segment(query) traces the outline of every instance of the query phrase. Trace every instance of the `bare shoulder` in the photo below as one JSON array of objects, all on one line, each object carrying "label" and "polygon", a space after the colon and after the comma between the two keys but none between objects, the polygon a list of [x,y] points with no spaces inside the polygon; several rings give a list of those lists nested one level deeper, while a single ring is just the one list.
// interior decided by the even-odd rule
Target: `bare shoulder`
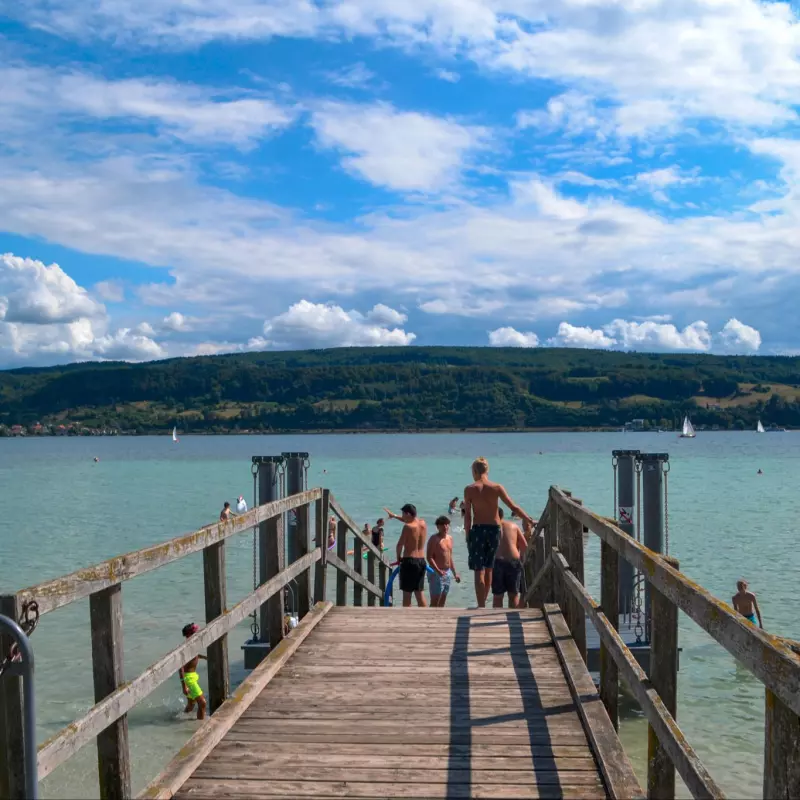
[{"label": "bare shoulder", "polygon": [[749,590],[746,594],[746,597],[750,600],[755,600],[755,596],[756,597],[754,593],[750,591]]}]

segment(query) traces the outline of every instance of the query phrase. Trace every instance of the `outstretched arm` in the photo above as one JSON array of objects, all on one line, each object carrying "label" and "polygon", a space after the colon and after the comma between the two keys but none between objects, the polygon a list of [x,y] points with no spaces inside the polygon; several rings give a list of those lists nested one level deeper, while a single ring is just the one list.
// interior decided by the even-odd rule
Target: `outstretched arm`
[{"label": "outstretched arm", "polygon": [[759,625],[763,630],[763,624],[759,606],[754,594],[753,599],[754,606],[759,623]]},{"label": "outstretched arm", "polygon": [[527,541],[522,531],[517,527],[517,546],[519,550],[522,561],[524,559],[527,548]]},{"label": "outstretched arm", "polygon": [[506,506],[511,510],[513,514],[522,519],[528,524],[532,524],[532,518],[523,510],[514,503],[503,486],[498,484],[498,490],[499,496]]}]

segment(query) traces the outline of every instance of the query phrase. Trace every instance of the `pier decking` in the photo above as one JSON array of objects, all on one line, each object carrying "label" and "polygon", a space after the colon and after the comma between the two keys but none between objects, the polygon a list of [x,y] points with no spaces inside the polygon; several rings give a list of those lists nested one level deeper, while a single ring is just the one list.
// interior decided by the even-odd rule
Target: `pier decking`
[{"label": "pier decking", "polygon": [[[174,796],[178,798],[290,797],[415,798],[597,798],[610,796],[542,611],[530,609],[508,610],[333,608]],[[616,735],[607,718],[592,734],[607,738],[603,746],[614,747]],[[636,794],[640,792],[631,771],[626,787]],[[582,702],[600,704],[587,695]]]}]

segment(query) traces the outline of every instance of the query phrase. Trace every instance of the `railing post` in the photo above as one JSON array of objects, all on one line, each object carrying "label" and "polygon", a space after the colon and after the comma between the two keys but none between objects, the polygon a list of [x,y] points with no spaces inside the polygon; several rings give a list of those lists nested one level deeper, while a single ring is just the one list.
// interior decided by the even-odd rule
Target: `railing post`
[{"label": "railing post", "polygon": [[[296,524],[294,530],[294,536],[295,540],[294,551],[298,559],[305,555],[309,552],[309,503],[296,509]],[[300,620],[308,613],[311,607],[311,567],[297,575],[296,586],[298,594],[297,606],[298,616]]]},{"label": "railing post", "polygon": [[[375,556],[372,551],[368,551],[367,563],[368,567],[368,578],[369,582],[375,585]],[[369,606],[376,606],[376,599],[377,599],[373,593],[369,591],[367,601]]]},{"label": "railing post", "polygon": [[[603,541],[601,545],[601,608],[609,622],[617,631],[619,627],[619,557],[617,551],[609,544]],[[601,637],[600,644],[600,685],[599,694],[614,728],[618,731],[618,713],[619,679],[617,666]]]},{"label": "railing post", "polygon": [[[225,541],[205,547],[203,555],[205,605],[205,618],[207,624],[225,613],[227,602]],[[209,713],[213,714],[227,698],[230,688],[227,634],[207,647],[209,691]]]},{"label": "railing post", "polygon": [[388,569],[384,562],[384,559],[380,559],[378,567],[379,575],[379,587],[381,591],[380,605],[384,606],[384,600],[386,587],[388,580]]},{"label": "railing post", "polygon": [[[676,719],[678,656],[678,608],[651,585],[651,628],[650,681],[671,715]],[[672,800],[675,796],[675,766],[659,742],[652,726],[648,726],[648,762],[647,795],[654,800]],[[664,560],[677,570],[679,566],[678,560],[664,555]]]},{"label": "railing post", "polygon": [[315,564],[314,591],[314,602],[325,602],[327,585],[326,577],[327,573],[328,533],[328,522],[330,490],[324,489],[321,498],[316,501],[315,508],[316,534],[316,546],[321,549],[322,558]]},{"label": "railing post", "polygon": [[[342,562],[346,563],[347,559],[347,534],[349,529],[347,525],[343,520],[339,520],[337,532],[337,556]],[[347,606],[347,577],[341,570],[337,570],[336,603],[337,606]]]},{"label": "railing post", "polygon": [[[117,584],[90,595],[90,615],[94,692],[95,702],[99,702],[116,690],[124,683],[123,655],[123,622],[121,585]],[[127,800],[132,796],[127,714],[123,716],[97,736],[98,765],[100,796],[103,800]]]},{"label": "railing post", "polygon": [[[363,557],[362,541],[359,536],[355,536],[354,543],[354,552],[353,556],[354,562],[354,569],[359,575],[363,575]],[[354,582],[353,603],[354,606],[363,606],[363,590],[362,586]]]},{"label": "railing post", "polygon": [[[7,674],[0,677],[0,798],[12,800],[24,800],[26,793],[24,765],[24,708],[22,678],[17,675]],[[0,613],[17,622],[21,615],[21,605],[16,595],[0,596]],[[14,642],[12,637],[0,634],[0,661],[4,660]]]},{"label": "railing post", "polygon": [[[570,568],[573,574],[581,584],[585,586],[584,561],[583,526],[580,521],[570,518],[569,532],[570,548]],[[583,661],[587,663],[586,628],[585,613],[583,607],[578,599],[570,593],[567,599],[570,609],[570,630]],[[575,503],[582,505],[582,501],[576,498],[572,498]]]},{"label": "railing post", "polygon": [[[552,557],[553,548],[558,546],[558,530],[563,513],[556,502],[552,500],[551,507],[551,512],[546,524],[544,537],[545,553],[545,559]],[[543,603],[551,603],[558,602],[557,590],[559,571],[554,567],[543,581]]]},{"label": "railing post", "polygon": [[[285,550],[285,540],[282,515],[277,515],[266,522],[265,560],[265,574],[266,580],[273,578],[282,570]],[[267,600],[267,613],[268,635],[270,647],[274,649],[282,639],[284,634],[284,625],[283,620],[284,614],[285,592],[282,590]]]},{"label": "railing post", "polygon": [[800,797],[800,718],[767,688],[765,698],[765,741],[763,798],[793,798]]}]

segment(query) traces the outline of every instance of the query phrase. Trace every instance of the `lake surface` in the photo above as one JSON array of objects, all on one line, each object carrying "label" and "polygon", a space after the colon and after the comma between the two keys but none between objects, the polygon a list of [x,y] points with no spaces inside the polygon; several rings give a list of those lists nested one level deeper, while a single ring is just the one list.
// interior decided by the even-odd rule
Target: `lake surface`
[{"label": "lake surface", "polygon": [[[311,454],[309,486],[328,486],[356,522],[375,522],[385,504],[397,512],[404,502],[414,502],[431,524],[470,479],[470,462],[480,454],[490,459],[492,477],[504,483],[513,498],[535,517],[543,510],[551,483],[570,489],[597,513],[613,513],[611,449],[620,448],[670,453],[669,498],[670,553],[680,559],[682,570],[723,600],[732,597],[738,577],[745,576],[758,596],[767,629],[800,640],[800,616],[796,611],[796,588],[800,580],[797,535],[800,434],[700,433],[695,440],[681,440],[673,434],[593,433],[362,435],[184,437],[178,446],[165,437],[0,439],[0,486],[4,503],[0,526],[0,592],[10,592],[124,552],[162,541],[215,520],[224,499],[234,503],[240,493],[252,502],[251,456],[303,450]],[[764,693],[762,685],[688,618],[681,614],[678,719],[693,746],[730,797],[761,797]],[[180,642],[183,624],[204,619],[202,557],[198,554],[123,585],[126,680],[134,677]],[[44,616],[34,636],[40,742],[85,712],[93,703],[87,600]],[[140,789],[196,729],[198,722],[184,718],[178,675],[129,714],[135,790]],[[97,797],[95,747],[88,746],[43,782],[44,797]],[[228,548],[229,606],[252,589],[252,539],[243,533]],[[646,767],[646,723],[629,707],[620,727],[623,741],[641,775]],[[466,606],[474,602],[463,537],[456,531],[456,563],[467,579],[454,587],[447,605]],[[238,645],[250,636],[246,622],[229,637],[234,681],[245,677]],[[600,543],[591,535],[586,558],[587,580],[597,597]],[[386,543],[395,544],[399,526],[389,523]]]}]

